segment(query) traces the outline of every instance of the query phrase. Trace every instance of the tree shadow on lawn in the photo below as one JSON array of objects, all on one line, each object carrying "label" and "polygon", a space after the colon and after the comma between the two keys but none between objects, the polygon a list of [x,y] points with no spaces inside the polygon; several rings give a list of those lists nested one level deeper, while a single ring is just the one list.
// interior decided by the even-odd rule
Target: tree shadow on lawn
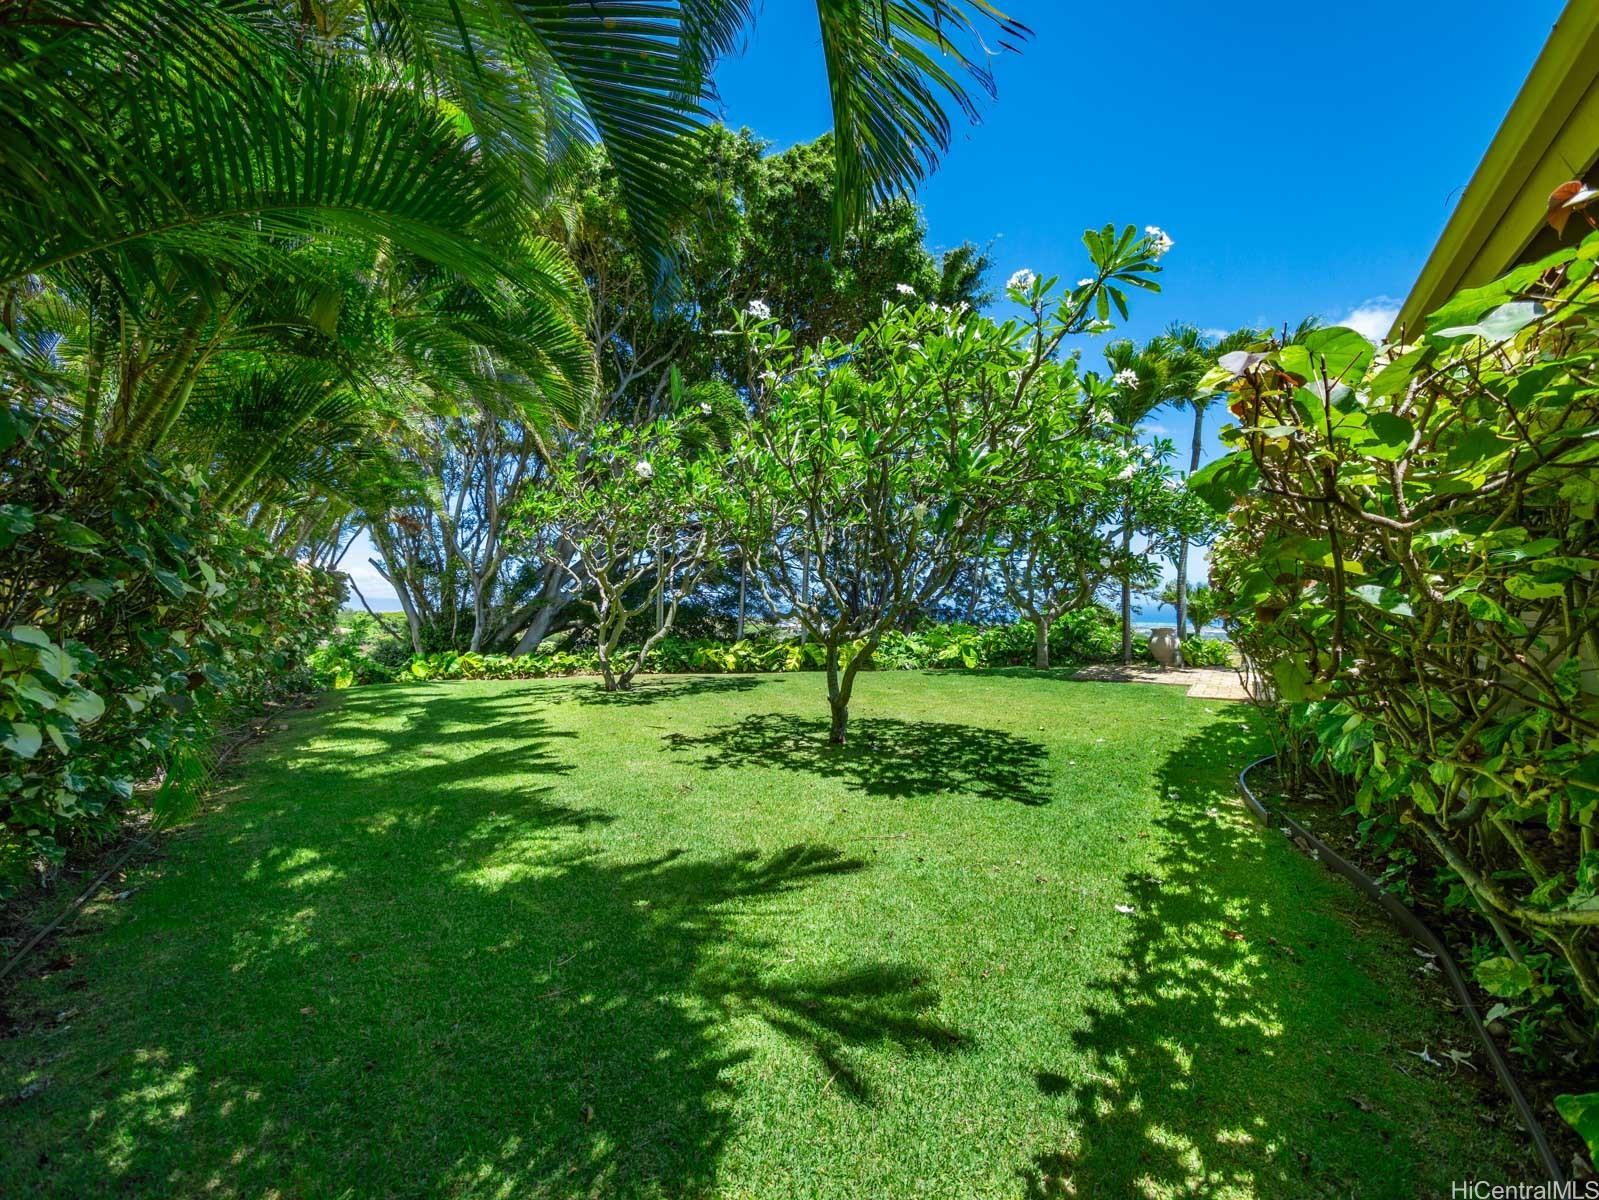
[{"label": "tree shadow on lawn", "polygon": [[[939,998],[913,965],[869,961],[832,971],[801,968],[761,928],[780,926],[785,903],[867,865],[820,844],[702,858],[680,850],[624,861],[590,833],[626,815],[566,805],[525,777],[556,779],[571,768],[554,754],[558,736],[519,693],[475,697],[443,691],[419,698],[354,692],[325,718],[317,741],[256,754],[247,795],[193,827],[127,917],[102,934],[92,990],[75,994],[99,1031],[74,1033],[49,1067],[56,1083],[34,1098],[0,1170],[38,1194],[520,1195],[670,1197],[703,1193],[714,1184],[751,1019],[777,1031],[816,1062],[816,1082],[870,1104],[871,1080],[849,1066],[851,1046],[893,1045],[914,1052],[953,1052],[963,1036],[929,1017]],[[514,731],[514,749],[484,752]]]},{"label": "tree shadow on lawn", "polygon": [[869,795],[901,798],[949,792],[1037,806],[1050,803],[1048,751],[1041,745],[998,730],[960,724],[864,717],[850,722],[850,741],[842,747],[828,743],[828,723],[786,714],[754,714],[701,735],[671,734],[666,740],[671,749],[682,752],[704,751],[698,765],[707,770],[760,768],[802,771],[838,780]]},{"label": "tree shadow on lawn", "polygon": [[[1041,1092],[1057,1098],[1081,1133],[1072,1147],[1037,1155],[1025,1181],[1029,1197],[1214,1194],[1386,1196],[1447,1193],[1449,1179],[1475,1174],[1494,1179],[1483,1130],[1449,1112],[1456,1105],[1482,1105],[1472,1083],[1443,1083],[1403,1050],[1420,1049],[1423,1025],[1399,1017],[1416,1011],[1415,960],[1366,901],[1257,827],[1237,800],[1236,773],[1269,747],[1250,709],[1227,707],[1218,720],[1172,749],[1160,777],[1168,801],[1151,831],[1161,849],[1152,871],[1128,879],[1131,930],[1113,973],[1093,986],[1085,1026],[1074,1035],[1079,1062],[1040,1065],[1035,1077]],[[1393,1039],[1407,1029],[1417,1045],[1395,1046]]]},{"label": "tree shadow on lawn", "polygon": [[637,678],[629,691],[607,692],[598,680],[593,688],[583,687],[565,689],[561,695],[562,699],[588,705],[597,705],[621,709],[698,696],[745,692],[760,686],[760,677],[753,675],[693,675],[689,676],[645,676]]}]

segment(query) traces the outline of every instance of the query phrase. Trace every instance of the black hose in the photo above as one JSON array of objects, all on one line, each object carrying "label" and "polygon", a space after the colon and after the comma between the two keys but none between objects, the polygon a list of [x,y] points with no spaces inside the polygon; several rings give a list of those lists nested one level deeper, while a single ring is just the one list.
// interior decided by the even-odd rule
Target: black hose
[{"label": "black hose", "polygon": [[1311,848],[1315,857],[1380,905],[1390,918],[1404,933],[1432,953],[1467,1016],[1502,1087],[1511,1100],[1550,1181],[1564,1185],[1568,1179],[1532,1107],[1501,1050],[1486,1029],[1465,978],[1444,943],[1413,911],[1285,812],[1268,810],[1249,787],[1248,776],[1252,770],[1278,758],[1274,753],[1253,761],[1239,773],[1238,782],[1247,806],[1264,825],[1280,824]]}]

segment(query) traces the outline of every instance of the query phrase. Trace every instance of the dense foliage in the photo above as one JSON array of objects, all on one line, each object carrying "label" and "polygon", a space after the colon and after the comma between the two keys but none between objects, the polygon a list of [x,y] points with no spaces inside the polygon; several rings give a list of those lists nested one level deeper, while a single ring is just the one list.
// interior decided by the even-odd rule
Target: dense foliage
[{"label": "dense foliage", "polygon": [[[597,659],[608,691],[627,690],[652,648],[673,628],[679,606],[696,590],[703,576],[719,559],[722,545],[714,523],[715,492],[723,483],[718,445],[697,446],[693,426],[661,420],[639,429],[612,424],[596,428],[584,442],[553,461],[545,487],[527,497],[519,515],[553,565],[569,576],[575,596],[590,611]],[[616,654],[631,621],[654,608],[655,624],[636,651],[620,662]],[[707,402],[705,417],[715,416]]]},{"label": "dense foliage", "polygon": [[[1079,380],[1075,357],[1059,354],[1067,337],[1107,330],[1112,307],[1124,314],[1128,289],[1156,290],[1165,238],[1110,226],[1083,235],[1094,273],[1069,289],[1024,270],[1010,280],[1009,295],[1027,308],[1027,319],[999,323],[964,308],[916,302],[913,287],[848,344],[828,339],[809,351],[758,301],[752,301],[740,324],[758,367],[751,420],[733,447],[731,485],[722,492],[723,516],[771,607],[789,614],[824,648],[833,743],[845,742],[852,685],[862,659],[844,657],[844,646],[862,642],[868,660],[883,637],[946,592],[960,567],[988,554],[1003,510],[1037,482],[1098,461],[1070,462],[1062,447],[1100,436],[1099,389]],[[1098,491],[1100,478],[1087,472],[1060,484],[1061,496]]]},{"label": "dense foliage", "polygon": [[194,476],[138,455],[73,452],[74,431],[46,417],[0,409],[0,471],[8,485],[0,516],[0,866],[0,887],[30,860],[57,861],[72,837],[107,831],[142,782],[161,779],[156,806],[162,814],[191,801],[215,723],[236,706],[281,693],[303,679],[305,658],[332,627],[345,592],[337,577],[273,554],[260,536],[202,503]]},{"label": "dense foliage", "polygon": [[1480,912],[1484,937],[1475,954],[1476,979],[1501,1002],[1497,1014],[1519,1026],[1519,1047],[1546,1063],[1555,1055],[1549,1028],[1591,1068],[1599,1023],[1599,582],[1599,234],[1574,247],[1455,297],[1404,343],[1376,348],[1350,329],[1323,329],[1289,345],[1266,344],[1223,357],[1221,374],[1237,424],[1225,433],[1236,452],[1205,470],[1196,485],[1232,503],[1229,531],[1216,550],[1212,575],[1237,624],[1241,649],[1274,685],[1300,765],[1342,779],[1360,814],[1447,874],[1450,905]]},{"label": "dense foliage", "polygon": [[[446,651],[407,657],[375,651],[366,617],[356,617],[309,656],[309,666],[323,686],[342,688],[355,685],[437,679],[488,678],[536,678],[603,673],[598,649],[588,644],[515,656]],[[961,624],[928,625],[911,632],[888,631],[870,657],[860,659],[863,670],[970,669],[1032,666],[1035,648],[1032,623],[1019,623],[986,627]],[[666,634],[648,649],[643,669],[651,672],[727,674],[825,670],[826,650],[820,643],[794,635],[767,631],[734,641]],[[1116,615],[1098,605],[1067,612],[1048,629],[1052,660],[1062,668],[1110,660],[1119,654],[1120,628]],[[1206,665],[1227,666],[1231,660],[1226,642],[1195,642]],[[846,660],[860,657],[865,642],[848,642],[840,653]],[[631,659],[644,649],[634,645],[613,654],[613,658]],[[1139,654],[1147,652],[1146,638],[1137,638]]]},{"label": "dense foliage", "polygon": [[463,649],[524,653],[592,615],[558,542],[516,536],[510,516],[523,498],[562,484],[555,466],[579,456],[598,428],[646,427],[661,419],[700,421],[702,405],[740,416],[752,366],[744,347],[724,335],[739,310],[757,297],[809,347],[826,335],[848,340],[881,314],[884,301],[901,299],[900,284],[938,303],[979,303],[986,258],[969,244],[936,257],[927,247],[925,221],[911,199],[898,197],[867,213],[835,248],[833,149],[830,136],[775,153],[751,134],[711,126],[692,137],[680,204],[669,225],[675,255],[670,288],[662,290],[652,256],[635,235],[623,182],[603,151],[582,152],[539,226],[544,236],[562,247],[581,276],[589,301],[582,319],[598,367],[592,397],[571,435],[545,427],[537,408],[493,403],[503,372],[485,386],[456,388],[477,404],[418,422],[403,456],[421,484],[376,498],[388,507],[370,512],[378,567],[404,608],[413,650]]},{"label": "dense foliage", "polygon": [[[756,14],[744,0],[693,0],[645,6],[626,0],[531,5],[392,3],[258,5],[43,0],[0,14],[0,378],[4,677],[1,813],[7,846],[54,856],[70,830],[96,827],[139,784],[165,778],[163,798],[183,792],[222,708],[292,683],[305,656],[327,631],[341,588],[326,572],[369,527],[403,601],[412,651],[536,634],[542,579],[503,581],[505,513],[548,463],[541,440],[586,423],[596,394],[593,282],[558,222],[573,181],[600,154],[649,303],[661,298],[709,133],[710,69]],[[950,140],[946,104],[971,113],[974,93],[993,91],[982,31],[1025,35],[988,3],[933,0],[881,8],[818,0],[836,120],[829,199],[832,239],[842,246],[874,207],[918,179]]]}]

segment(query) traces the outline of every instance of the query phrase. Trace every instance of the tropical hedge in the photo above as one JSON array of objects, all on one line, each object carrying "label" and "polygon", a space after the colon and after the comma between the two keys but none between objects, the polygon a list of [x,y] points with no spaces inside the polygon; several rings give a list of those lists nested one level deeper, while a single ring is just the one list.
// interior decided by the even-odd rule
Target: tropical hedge
[{"label": "tropical hedge", "polygon": [[1268,343],[1224,357],[1214,382],[1224,388],[1236,422],[1223,435],[1234,451],[1195,478],[1195,486],[1228,508],[1230,527],[1213,554],[1213,578],[1236,624],[1238,644],[1275,691],[1286,757],[1294,771],[1348,797],[1374,844],[1413,858],[1444,880],[1443,907],[1477,915],[1474,971],[1522,1050],[1543,1063],[1593,1063],[1599,1029],[1599,590],[1599,297],[1599,235],[1457,296],[1416,329],[1380,349],[1349,329],[1322,329],[1288,345]]},{"label": "tropical hedge", "polygon": [[[333,688],[400,681],[448,679],[520,679],[602,674],[598,651],[592,646],[543,650],[523,655],[441,652],[400,658],[367,644],[367,631],[356,625],[329,639],[310,656],[309,665],[321,685]],[[1033,666],[1036,636],[1030,622],[986,627],[960,623],[930,624],[912,632],[887,632],[863,668],[872,670],[969,669]],[[825,670],[825,647],[794,635],[765,633],[737,640],[667,636],[649,648],[645,670],[658,673],[736,674]],[[1109,661],[1120,655],[1120,620],[1109,609],[1097,606],[1066,613],[1049,628],[1052,659],[1063,666]],[[1233,661],[1229,646],[1221,640],[1185,642],[1191,665],[1228,666]],[[864,648],[864,641],[849,644],[842,653],[852,659]],[[1147,640],[1140,635],[1136,642],[1139,655],[1147,654]]]},{"label": "tropical hedge", "polygon": [[341,578],[273,552],[261,535],[204,502],[195,472],[166,466],[146,455],[79,447],[75,429],[48,414],[0,408],[0,477],[6,481],[6,501],[0,505],[0,888],[32,864],[58,862],[72,843],[114,830],[135,790],[147,784],[158,815],[192,802],[219,724],[240,708],[309,684],[306,657],[332,629],[345,594]]}]

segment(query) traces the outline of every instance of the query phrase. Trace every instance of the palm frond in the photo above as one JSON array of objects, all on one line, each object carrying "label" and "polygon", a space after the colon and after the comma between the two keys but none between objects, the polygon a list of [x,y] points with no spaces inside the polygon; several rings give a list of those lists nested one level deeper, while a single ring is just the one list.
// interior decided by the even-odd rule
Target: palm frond
[{"label": "palm frond", "polygon": [[[57,0],[37,6],[65,24],[56,36],[30,36],[14,22],[0,22],[0,102],[8,115],[0,124],[0,283],[89,260],[132,295],[134,282],[169,284],[175,273],[199,288],[218,262],[249,268],[277,241],[310,238],[329,225],[366,237],[387,238],[470,276],[487,280],[500,273],[486,246],[517,233],[524,213],[504,178],[484,168],[482,157],[448,112],[373,69],[301,55],[257,35],[257,27],[230,6],[97,5],[90,0]],[[125,47],[136,40],[142,49],[131,57]]]},{"label": "palm frond", "polygon": [[[835,231],[840,238],[871,204],[912,189],[934,166],[951,143],[951,121],[945,106],[952,106],[974,122],[979,115],[974,91],[992,96],[996,89],[989,63],[995,52],[1014,50],[1031,32],[984,0],[817,0],[833,110],[836,176]],[[987,30],[996,34],[993,47],[983,36]]]}]

